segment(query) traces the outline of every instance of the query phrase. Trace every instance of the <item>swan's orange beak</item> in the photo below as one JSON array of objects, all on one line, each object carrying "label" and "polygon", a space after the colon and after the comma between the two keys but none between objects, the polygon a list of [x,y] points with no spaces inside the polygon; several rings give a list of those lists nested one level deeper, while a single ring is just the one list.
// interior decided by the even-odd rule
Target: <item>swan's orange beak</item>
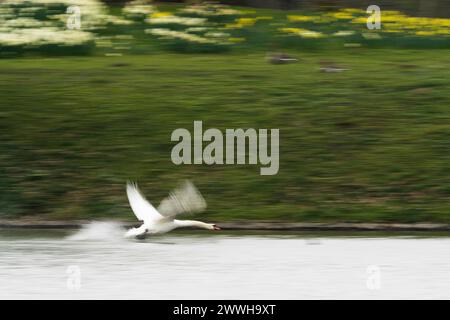
[{"label": "swan's orange beak", "polygon": [[213,230],[221,230],[221,228],[214,224],[213,226]]}]

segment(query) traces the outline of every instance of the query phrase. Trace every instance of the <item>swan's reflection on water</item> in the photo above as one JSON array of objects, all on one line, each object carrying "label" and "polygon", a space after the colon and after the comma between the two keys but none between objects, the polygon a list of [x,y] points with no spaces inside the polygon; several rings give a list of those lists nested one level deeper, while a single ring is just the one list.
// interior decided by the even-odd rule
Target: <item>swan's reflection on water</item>
[{"label": "swan's reflection on water", "polygon": [[[450,258],[448,254],[450,240],[449,236],[433,237],[370,235],[341,234],[337,236],[327,233],[287,233],[267,234],[234,232],[210,233],[176,233],[147,238],[143,241],[124,239],[116,234],[112,229],[104,228],[104,237],[90,237],[87,231],[37,230],[0,230],[0,298],[65,299],[251,299],[375,298],[450,298]],[[369,285],[375,271],[379,285],[374,287]]]}]

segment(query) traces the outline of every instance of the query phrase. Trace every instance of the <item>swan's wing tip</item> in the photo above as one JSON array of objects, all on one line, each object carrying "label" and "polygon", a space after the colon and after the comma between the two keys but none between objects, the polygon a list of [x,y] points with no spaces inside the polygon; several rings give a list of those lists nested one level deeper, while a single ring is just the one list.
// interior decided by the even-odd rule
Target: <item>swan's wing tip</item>
[{"label": "swan's wing tip", "polygon": [[135,181],[131,180],[127,180],[126,182],[126,186],[129,187],[136,187],[137,185],[137,183]]},{"label": "swan's wing tip", "polygon": [[140,190],[138,186],[137,182],[130,180],[128,180],[126,184],[126,189],[127,193],[134,192],[140,193]]}]

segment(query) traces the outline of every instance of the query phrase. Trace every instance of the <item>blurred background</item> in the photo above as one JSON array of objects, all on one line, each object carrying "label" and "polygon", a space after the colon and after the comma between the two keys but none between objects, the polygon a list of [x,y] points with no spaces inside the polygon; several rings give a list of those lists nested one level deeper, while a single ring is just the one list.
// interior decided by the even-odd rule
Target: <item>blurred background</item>
[{"label": "blurred background", "polygon": [[[450,2],[442,0],[376,1],[381,9],[381,29],[368,30],[366,10],[371,1],[252,0],[212,2],[193,1],[179,2],[72,0],[2,0],[0,6],[0,218],[42,220],[67,219],[132,219],[124,189],[126,179],[138,180],[143,191],[155,205],[182,179],[193,179],[208,203],[206,217],[215,221],[253,220],[266,221],[368,222],[450,222],[450,175],[448,170],[450,139],[450,33]],[[193,120],[202,120],[204,128],[280,128],[280,170],[276,176],[259,176],[259,165],[173,165],[170,156],[175,143],[170,140],[172,130],[186,128],[193,132]],[[80,12],[67,10],[72,6],[78,7]]]}]

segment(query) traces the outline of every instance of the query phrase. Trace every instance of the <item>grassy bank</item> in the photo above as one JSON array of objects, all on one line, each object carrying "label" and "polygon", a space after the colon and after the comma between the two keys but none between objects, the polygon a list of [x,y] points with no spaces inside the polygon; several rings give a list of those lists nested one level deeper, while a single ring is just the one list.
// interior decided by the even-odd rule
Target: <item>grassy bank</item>
[{"label": "grassy bank", "polygon": [[[193,179],[210,205],[204,216],[218,220],[246,219],[300,221],[379,221],[414,222],[421,221],[450,222],[450,176],[448,172],[450,137],[450,80],[448,76],[450,62],[448,50],[367,50],[362,48],[347,51],[294,53],[301,59],[297,64],[281,65],[266,64],[263,54],[180,55],[166,54],[114,57],[32,58],[0,60],[0,215],[12,217],[37,215],[43,218],[61,219],[106,217],[123,218],[131,217],[123,186],[127,179],[138,179],[145,194],[156,204],[183,178]],[[239,166],[173,165],[170,158],[172,130],[182,127],[193,131],[193,120],[203,120],[205,128],[280,128],[280,170],[277,176],[259,176],[259,166]],[[318,70],[323,59],[351,69],[341,73],[323,73]]]}]

